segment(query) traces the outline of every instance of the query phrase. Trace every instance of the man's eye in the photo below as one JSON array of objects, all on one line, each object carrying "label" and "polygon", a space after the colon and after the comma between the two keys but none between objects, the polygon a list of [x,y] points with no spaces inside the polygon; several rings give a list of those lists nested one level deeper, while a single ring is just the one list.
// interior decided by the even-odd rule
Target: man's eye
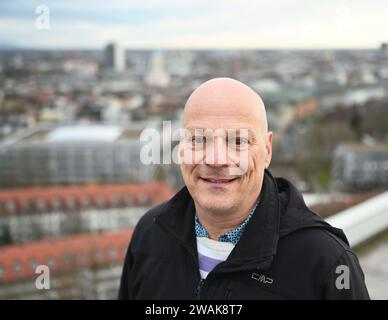
[{"label": "man's eye", "polygon": [[243,147],[247,145],[248,143],[248,139],[239,137],[235,137],[235,138],[230,139],[227,141],[231,144],[230,145],[239,147]]}]

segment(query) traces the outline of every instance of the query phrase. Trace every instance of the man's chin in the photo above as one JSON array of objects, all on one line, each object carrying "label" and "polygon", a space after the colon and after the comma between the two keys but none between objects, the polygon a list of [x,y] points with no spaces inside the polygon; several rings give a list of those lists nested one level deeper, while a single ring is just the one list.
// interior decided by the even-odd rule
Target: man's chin
[{"label": "man's chin", "polygon": [[227,203],[225,202],[225,198],[221,199],[213,199],[213,197],[210,198],[205,200],[206,201],[201,201],[200,206],[201,204],[202,209],[208,212],[220,213],[229,212],[234,208],[232,207],[234,207],[232,203]]}]

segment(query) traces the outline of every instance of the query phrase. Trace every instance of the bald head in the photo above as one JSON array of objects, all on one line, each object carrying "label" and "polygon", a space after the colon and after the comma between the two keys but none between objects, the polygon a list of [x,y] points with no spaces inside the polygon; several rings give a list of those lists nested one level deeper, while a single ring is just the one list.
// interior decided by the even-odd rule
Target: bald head
[{"label": "bald head", "polygon": [[210,128],[219,127],[226,119],[230,123],[237,122],[241,126],[245,119],[263,134],[267,133],[268,128],[265,107],[263,102],[259,95],[246,85],[239,81],[229,78],[214,78],[200,85],[190,96],[186,103],[183,118],[183,127],[195,125],[199,121],[208,123]]}]

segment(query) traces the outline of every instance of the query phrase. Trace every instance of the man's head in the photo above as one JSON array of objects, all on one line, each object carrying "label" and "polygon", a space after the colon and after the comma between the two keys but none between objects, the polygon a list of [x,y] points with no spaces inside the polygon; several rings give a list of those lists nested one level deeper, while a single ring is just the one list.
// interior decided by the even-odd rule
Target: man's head
[{"label": "man's head", "polygon": [[[269,166],[272,154],[272,132],[268,132],[267,125],[266,113],[263,101],[251,88],[236,80],[229,78],[215,78],[200,85],[191,95],[185,105],[183,120],[183,128],[190,132],[189,139],[185,138],[181,140],[181,155],[183,155],[183,163],[181,167],[183,178],[188,189],[195,202],[197,210],[219,214],[226,213],[232,211],[244,210],[247,205],[253,205],[260,193],[265,169]],[[186,162],[187,158],[194,160],[190,163]],[[243,134],[248,132],[247,138]],[[243,170],[235,170],[239,168]]]}]

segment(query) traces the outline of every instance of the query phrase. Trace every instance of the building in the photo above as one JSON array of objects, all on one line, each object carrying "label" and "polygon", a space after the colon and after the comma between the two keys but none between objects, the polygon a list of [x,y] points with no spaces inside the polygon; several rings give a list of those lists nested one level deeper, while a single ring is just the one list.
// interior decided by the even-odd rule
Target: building
[{"label": "building", "polygon": [[[117,299],[119,284],[124,259],[132,233],[132,229],[126,229],[121,231],[98,234],[87,234],[71,236],[47,241],[34,242],[22,245],[13,245],[0,248],[0,299]],[[49,289],[37,289],[36,280],[39,275],[36,271],[39,264],[49,267]]]},{"label": "building", "polygon": [[342,144],[337,147],[334,153],[333,166],[333,180],[342,187],[349,189],[364,190],[369,190],[388,187],[388,145],[383,144],[370,146],[358,144]]},{"label": "building", "polygon": [[105,47],[104,54],[104,67],[105,69],[117,72],[121,72],[125,71],[126,66],[126,62],[125,51],[116,43],[110,43]]},{"label": "building", "polygon": [[354,105],[363,105],[370,100],[380,100],[384,99],[387,95],[386,89],[382,85],[378,84],[361,84],[363,85],[343,86],[329,86],[328,88],[324,88],[320,89],[319,96],[320,109],[323,111],[329,111],[337,107],[341,106],[350,107]]},{"label": "building", "polygon": [[381,57],[385,58],[388,57],[388,44],[384,42],[384,43],[381,44],[380,49],[380,53]]},{"label": "building", "polygon": [[165,67],[165,63],[163,53],[160,51],[156,51],[152,54],[148,70],[145,81],[149,86],[160,87],[167,87],[170,83],[170,76],[167,71]]},{"label": "building", "polygon": [[111,231],[134,227],[140,218],[149,208],[169,199],[175,192],[166,184],[159,181],[145,184],[114,184],[64,187],[59,186],[49,187],[10,189],[0,190],[0,245],[15,243],[21,243],[81,233]]},{"label": "building", "polygon": [[157,178],[161,166],[155,165],[144,165],[140,160],[140,152],[143,146],[150,143],[139,140],[143,128],[157,128],[153,123],[131,123],[129,128],[113,125],[76,125],[54,126],[39,126],[18,135],[9,138],[0,144],[0,187],[21,187],[37,185],[51,185],[114,182],[125,183],[129,182],[138,183],[150,182]]}]

